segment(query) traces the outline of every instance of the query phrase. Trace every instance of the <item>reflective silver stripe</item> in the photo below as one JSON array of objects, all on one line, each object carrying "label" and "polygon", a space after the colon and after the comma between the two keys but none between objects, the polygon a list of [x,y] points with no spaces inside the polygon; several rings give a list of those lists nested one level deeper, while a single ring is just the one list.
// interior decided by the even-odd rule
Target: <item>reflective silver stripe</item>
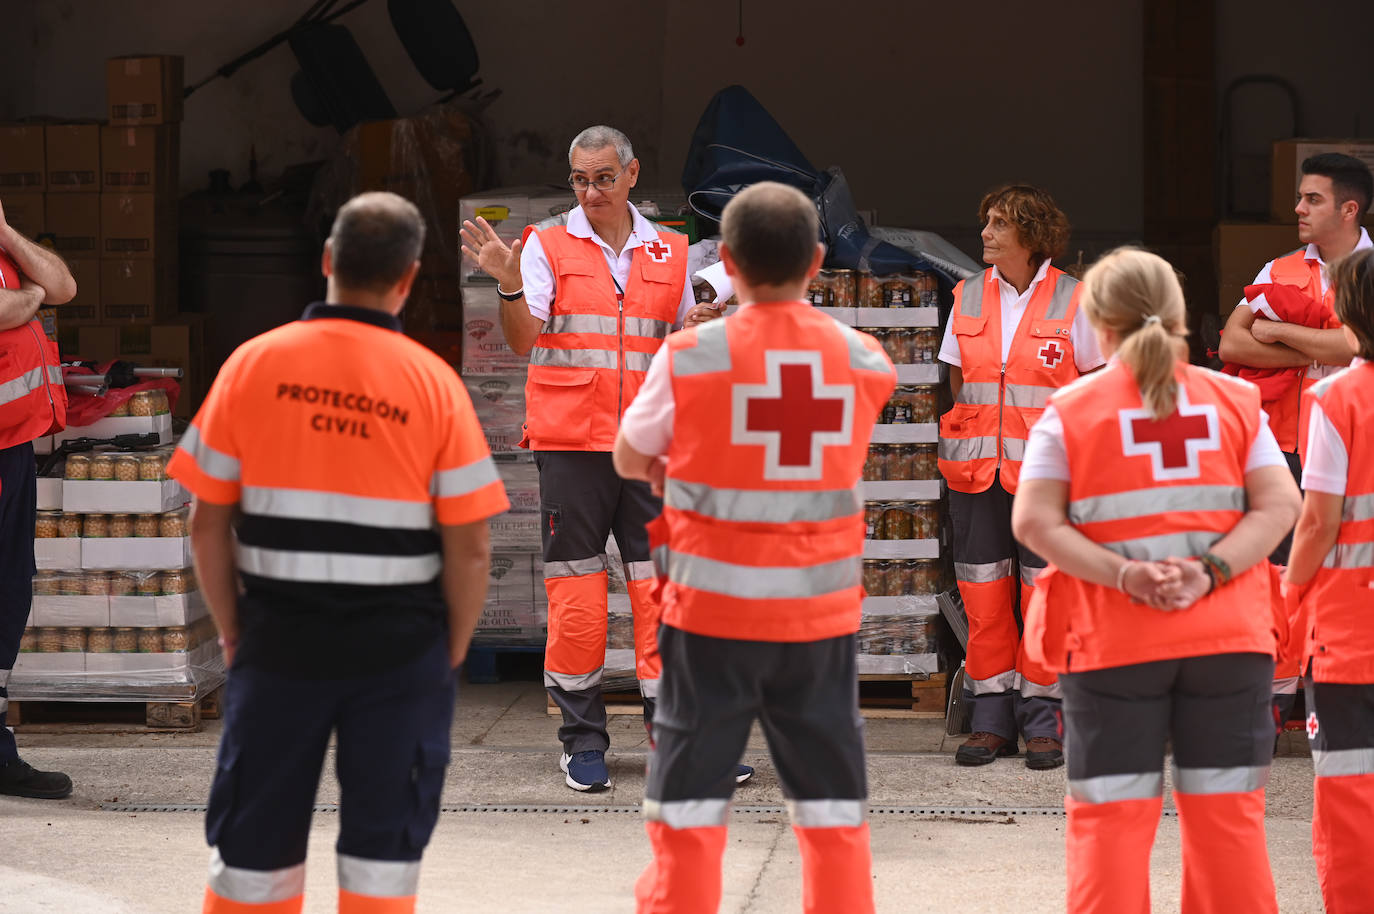
[{"label": "reflective silver stripe", "polygon": [[653,359],[653,354],[644,352],[634,351],[626,351],[624,354],[624,367],[626,371],[647,372]]},{"label": "reflective silver stripe", "polygon": [[731,361],[727,332],[727,321],[719,320],[699,325],[696,332],[696,345],[679,349],[672,353],[672,374],[676,377],[691,376],[708,373],[730,371]]},{"label": "reflective silver stripe", "polygon": [[1299,678],[1295,676],[1275,679],[1272,685],[1272,694],[1292,695],[1296,694]]},{"label": "reflective silver stripe", "polygon": [[849,354],[849,361],[851,369],[885,373],[890,371],[888,360],[882,351],[875,351],[869,348],[864,344],[862,336],[854,329],[837,321],[833,324],[845,338]]},{"label": "reflective silver stripe", "polygon": [[1026,439],[1007,438],[1003,438],[1003,455],[1006,460],[1015,461],[1019,461],[1023,460],[1026,443]]},{"label": "reflective silver stripe", "polygon": [[657,574],[666,576],[669,553],[669,551],[666,545],[661,545],[651,550],[651,560],[655,567]]},{"label": "reflective silver stripe", "polygon": [[[45,369],[41,367],[29,370],[13,379],[0,384],[0,406],[16,401],[44,387]],[[60,369],[58,369],[58,377],[54,383],[61,384],[62,380]]]},{"label": "reflective silver stripe", "polygon": [[1324,567],[1342,569],[1363,568],[1374,567],[1374,542],[1361,542],[1359,543],[1336,543],[1328,553],[1323,563]]},{"label": "reflective silver stripe", "polygon": [[237,482],[240,478],[240,461],[211,447],[202,440],[197,426],[191,424],[179,442],[179,448],[193,458],[200,470],[210,477],[227,482]]},{"label": "reflective silver stripe", "polygon": [[256,487],[243,487],[241,505],[243,513],[263,516],[336,522],[400,529],[431,529],[434,521],[433,507],[429,501],[413,502],[365,497],[318,491]]},{"label": "reflective silver stripe", "polygon": [[840,489],[797,491],[726,489],[669,478],[665,489],[664,504],[678,510],[689,511],[725,521],[771,523],[833,520],[861,513],[863,503],[859,489]]},{"label": "reflective silver stripe", "polygon": [[613,316],[582,314],[555,314],[548,321],[543,332],[552,333],[585,333],[617,336],[619,332],[619,319]]},{"label": "reflective silver stripe", "polygon": [[438,553],[408,556],[292,551],[270,549],[240,544],[238,549],[239,567],[245,572],[275,579],[303,582],[370,585],[393,585],[427,583],[440,573],[442,562]]},{"label": "reflective silver stripe", "polygon": [[1159,561],[1171,556],[1191,557],[1203,554],[1225,535],[1219,532],[1195,532],[1168,534],[1100,543],[1104,548],[1130,559]]},{"label": "reflective silver stripe", "polygon": [[1068,784],[1068,795],[1079,803],[1098,804],[1162,797],[1163,793],[1163,772],[1148,772],[1146,773],[1107,775],[1082,779],[1069,779]]},{"label": "reflective silver stripe", "polygon": [[673,325],[669,322],[650,318],[634,317],[625,317],[624,322],[624,331],[627,336],[635,336],[652,339],[663,340],[671,331]]},{"label": "reflective silver stripe", "polygon": [[1043,408],[1047,406],[1050,397],[1058,388],[1038,385],[1006,384],[1006,405],[1019,408]]},{"label": "reflective silver stripe", "polygon": [[216,895],[226,900],[246,904],[266,904],[284,901],[303,895],[305,881],[305,863],[274,870],[254,870],[228,866],[223,860],[217,846],[212,848],[209,868],[208,887]]},{"label": "reflective silver stripe", "polygon": [[648,580],[653,579],[656,575],[652,561],[624,562],[625,575],[628,580]]},{"label": "reflective silver stripe", "polygon": [[1374,747],[1342,750],[1312,750],[1315,773],[1317,777],[1332,777],[1364,775],[1374,773]]},{"label": "reflective silver stripe", "polygon": [[940,438],[938,449],[940,459],[955,462],[965,462],[981,459],[996,459],[998,452],[998,440],[995,435],[969,438]]},{"label": "reflective silver stripe", "polygon": [[1064,320],[1067,316],[1073,293],[1079,281],[1067,275],[1060,275],[1057,279],[1056,285],[1051,297],[1051,301],[1045,312],[1045,319],[1050,320]]},{"label": "reflective silver stripe", "polygon": [[444,498],[466,495],[481,489],[500,479],[498,471],[489,456],[485,456],[478,460],[462,466],[436,471],[431,479],[431,492],[435,497]]},{"label": "reflective silver stripe", "polygon": [[698,590],[747,599],[799,599],[837,592],[861,584],[861,560],[858,556],[804,567],[762,567],[735,564],[684,553],[670,551],[668,559],[668,577],[675,583]]},{"label": "reflective silver stripe", "polygon": [[604,369],[616,370],[618,363],[617,352],[613,350],[593,349],[553,349],[536,346],[531,353],[530,364],[535,366]]},{"label": "reflective silver stripe", "polygon": [[581,576],[597,574],[607,570],[607,557],[604,553],[590,558],[566,561],[545,562],[543,576],[545,580],[553,578]]},{"label": "reflective silver stripe", "polygon": [[974,695],[993,694],[1009,692],[1017,687],[1019,676],[1013,669],[981,680],[974,679],[966,674],[965,679],[965,685]]},{"label": "reflective silver stripe", "polygon": [[865,800],[821,799],[819,800],[787,800],[787,808],[793,825],[800,828],[861,827],[866,819],[867,804]]},{"label": "reflective silver stripe", "polygon": [[557,687],[569,691],[587,691],[600,684],[603,678],[604,665],[591,672],[582,674],[570,674],[544,670],[544,686],[549,687]]},{"label": "reflective silver stripe", "polygon": [[46,367],[47,375],[47,379],[50,384],[64,385],[64,375],[61,366],[50,365]]},{"label": "reflective silver stripe", "polygon": [[1031,682],[1023,677],[1018,690],[1022,698],[1032,698],[1036,697],[1062,700],[1062,688],[1057,680],[1049,686]]},{"label": "reflective silver stripe", "polygon": [[1070,520],[1075,525],[1110,521],[1183,511],[1244,511],[1247,507],[1244,487],[1215,485],[1161,486],[1161,487],[1133,490],[1069,501],[1067,513]]},{"label": "reflective silver stripe", "polygon": [[1374,519],[1374,494],[1363,494],[1354,496],[1348,495],[1344,498],[1342,520],[1346,522],[1359,521]]},{"label": "reflective silver stripe", "polygon": [[984,287],[986,282],[988,272],[986,270],[964,279],[959,306],[959,313],[968,316],[977,317],[981,316]]},{"label": "reflective silver stripe", "polygon": [[966,583],[989,583],[1011,577],[1013,560],[1009,558],[989,563],[972,563],[954,562],[954,568],[957,580]]},{"label": "reflective silver stripe", "polygon": [[1038,578],[1045,570],[1045,566],[1029,566],[1021,563],[1019,571],[1022,583],[1028,586],[1033,586]]},{"label": "reflective silver stripe", "polygon": [[417,892],[420,873],[420,861],[396,861],[374,860],[338,853],[337,858],[338,882],[340,890],[373,897],[402,898],[414,896]]},{"label": "reflective silver stripe", "polygon": [[654,679],[642,679],[638,681],[640,693],[643,698],[656,699],[659,694],[660,679]]},{"label": "reflective silver stripe", "polygon": [[991,382],[968,382],[961,386],[956,402],[972,405],[998,405],[1000,396],[1000,384]]},{"label": "reflective silver stripe", "polygon": [[1263,788],[1269,780],[1270,766],[1243,766],[1220,768],[1182,768],[1175,766],[1174,787],[1175,791],[1183,794],[1208,795],[1231,793],[1248,793]]},{"label": "reflective silver stripe", "polygon": [[643,811],[645,819],[662,823],[673,829],[701,828],[716,827],[726,825],[728,821],[731,801],[727,799],[701,799],[670,801],[659,801],[646,798],[643,802]]}]

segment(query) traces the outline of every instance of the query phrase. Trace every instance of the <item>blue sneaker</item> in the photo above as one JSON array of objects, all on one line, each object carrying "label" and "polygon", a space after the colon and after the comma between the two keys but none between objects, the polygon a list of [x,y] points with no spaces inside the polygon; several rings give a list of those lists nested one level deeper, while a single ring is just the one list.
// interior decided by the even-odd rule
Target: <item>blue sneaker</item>
[{"label": "blue sneaker", "polygon": [[604,752],[599,750],[585,750],[572,755],[564,753],[561,757],[559,767],[565,774],[565,783],[572,789],[583,792],[604,790],[610,787],[611,781],[604,757]]},{"label": "blue sneaker", "polygon": [[743,784],[751,779],[755,773],[755,769],[750,766],[742,764],[738,764],[735,769],[734,780],[737,785]]}]

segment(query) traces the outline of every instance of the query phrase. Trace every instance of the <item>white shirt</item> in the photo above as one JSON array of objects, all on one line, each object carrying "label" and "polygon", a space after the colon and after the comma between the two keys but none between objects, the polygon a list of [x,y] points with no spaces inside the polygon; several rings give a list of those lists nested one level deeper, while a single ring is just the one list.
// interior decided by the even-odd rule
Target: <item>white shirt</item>
[{"label": "white shirt", "polygon": [[[1064,482],[1070,482],[1070,475],[1062,422],[1054,406],[1050,405],[1031,429],[1020,472],[1020,479],[1051,479]],[[1269,425],[1267,413],[1261,409],[1259,427],[1248,451],[1245,474],[1266,466],[1288,466]]]},{"label": "white shirt", "polygon": [[620,431],[631,448],[641,454],[653,456],[666,454],[671,443],[675,412],[675,403],[668,364],[668,346],[662,346],[653,357],[643,382],[635,397],[621,417]]},{"label": "white shirt", "polygon": [[[1045,277],[1051,263],[1047,258],[1040,266],[1024,293],[1018,293],[1014,286],[1005,280],[996,267],[992,267],[992,277],[997,281],[1000,293],[1002,364],[1006,365],[1014,337],[1036,288]],[[1076,366],[1080,373],[1090,371],[1105,363],[1094,332],[1083,311],[1078,308],[1071,326],[1070,337],[1074,350]],[[953,320],[947,323],[938,358],[941,362],[962,368],[958,343],[953,332]],[[981,274],[977,274],[964,282],[980,281]]]},{"label": "white shirt", "polygon": [[[658,237],[658,228],[632,205],[628,204],[632,217],[631,233],[619,255],[596,233],[581,206],[576,207],[568,213],[566,229],[571,236],[593,240],[601,250],[613,277],[621,291],[627,286],[633,261],[634,250]],[[537,233],[531,233],[521,253],[521,270],[525,299],[531,315],[543,321],[548,321],[555,292],[556,279]],[[696,301],[689,271],[690,256],[682,258],[685,281],[675,324],[680,327]],[[721,276],[711,282],[717,292],[716,302],[726,300],[733,294],[733,287],[721,268]]]},{"label": "white shirt", "polygon": [[[1249,306],[1253,312],[1273,320],[1280,320],[1261,295],[1254,301],[1242,299],[1240,303]],[[1322,258],[1318,246],[1314,243],[1309,243],[1304,254],[1304,259],[1308,261],[1316,261],[1325,268],[1326,263]],[[1258,273],[1252,285],[1271,284],[1271,273],[1273,262],[1271,259]],[[1374,243],[1365,228],[1361,227],[1359,240],[1353,250],[1357,251],[1374,247]],[[1321,272],[1321,286],[1323,297],[1328,292],[1330,280],[1324,268]]]},{"label": "white shirt", "polygon": [[[1344,496],[1348,482],[1349,456],[1343,441],[1333,425],[1322,409],[1320,401],[1313,398],[1309,419],[1309,435],[1304,455],[1302,482],[1304,489]],[[1356,356],[1352,361],[1351,367],[1363,364],[1365,360]]]}]

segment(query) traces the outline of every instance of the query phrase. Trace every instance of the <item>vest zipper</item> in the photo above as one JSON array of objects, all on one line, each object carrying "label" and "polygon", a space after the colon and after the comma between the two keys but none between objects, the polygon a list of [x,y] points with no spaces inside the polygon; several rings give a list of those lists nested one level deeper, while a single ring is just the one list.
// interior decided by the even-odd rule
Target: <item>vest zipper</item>
[{"label": "vest zipper", "polygon": [[625,349],[624,344],[624,335],[623,294],[618,299],[618,358],[617,425],[619,429],[624,406],[623,402],[624,360]]},{"label": "vest zipper", "polygon": [[33,325],[29,323],[29,329],[38,345],[42,373],[41,382],[46,395],[49,401],[53,424],[57,422],[56,407],[50,388],[48,376],[48,366],[46,362],[46,348]]},{"label": "vest zipper", "polygon": [[1003,421],[1005,394],[1005,381],[1006,367],[1005,362],[1000,368],[997,437],[996,445],[997,451],[997,459],[995,469],[995,475],[999,473],[1003,457]]}]

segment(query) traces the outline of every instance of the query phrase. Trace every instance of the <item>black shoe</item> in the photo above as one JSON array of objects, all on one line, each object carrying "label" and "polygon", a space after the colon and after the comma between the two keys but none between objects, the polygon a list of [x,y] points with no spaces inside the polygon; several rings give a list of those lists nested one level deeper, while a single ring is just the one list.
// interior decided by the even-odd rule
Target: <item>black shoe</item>
[{"label": "black shoe", "polygon": [[1017,755],[1018,747],[1016,739],[1008,739],[986,731],[977,731],[956,750],[955,761],[960,766],[980,766],[992,763],[999,757]]},{"label": "black shoe", "polygon": [[0,795],[4,795],[42,799],[60,799],[68,797],[72,793],[73,785],[71,779],[64,773],[39,771],[22,760],[17,759],[0,767]]},{"label": "black shoe", "polygon": [[1049,737],[1031,737],[1026,740],[1026,767],[1033,770],[1049,770],[1062,766],[1065,762],[1061,742]]}]

